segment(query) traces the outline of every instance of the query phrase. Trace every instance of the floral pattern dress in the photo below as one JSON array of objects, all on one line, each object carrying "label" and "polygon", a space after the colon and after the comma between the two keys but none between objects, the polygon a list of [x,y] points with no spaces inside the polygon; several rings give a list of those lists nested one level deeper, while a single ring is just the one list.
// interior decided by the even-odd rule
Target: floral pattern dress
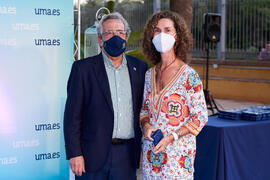
[{"label": "floral pattern dress", "polygon": [[176,132],[180,127],[184,126],[191,132],[168,145],[164,151],[155,155],[152,151],[153,143],[147,139],[143,139],[143,161],[142,165],[143,169],[143,179],[148,180],[166,180],[164,179],[173,180],[189,180],[193,179],[194,167],[194,162],[196,151],[196,136],[208,121],[208,115],[201,81],[197,72],[187,65],[183,65],[181,68],[168,84],[157,95],[155,76],[156,78],[155,67],[151,68],[146,72],[143,105],[140,116],[142,118],[146,116],[150,118],[150,123],[155,127],[160,129],[165,132],[163,136],[169,136],[172,132]]}]

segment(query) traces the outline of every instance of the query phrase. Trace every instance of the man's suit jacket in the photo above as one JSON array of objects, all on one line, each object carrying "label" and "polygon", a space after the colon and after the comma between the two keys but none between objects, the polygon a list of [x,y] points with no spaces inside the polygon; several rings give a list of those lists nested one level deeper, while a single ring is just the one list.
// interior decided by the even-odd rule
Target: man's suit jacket
[{"label": "man's suit jacket", "polygon": [[[78,156],[83,155],[85,162],[86,171],[93,172],[98,170],[103,167],[107,159],[107,157],[112,145],[112,138],[114,119],[113,107],[111,97],[108,79],[103,59],[102,52],[99,55],[74,62],[72,68],[68,82],[67,89],[67,98],[64,116],[64,130],[65,144],[67,159]],[[134,166],[139,167],[142,134],[139,124],[139,115],[142,103],[143,95],[145,73],[147,69],[147,64],[144,62],[134,57],[126,56],[132,90],[132,94],[134,118],[134,127],[135,139],[133,156]]]}]

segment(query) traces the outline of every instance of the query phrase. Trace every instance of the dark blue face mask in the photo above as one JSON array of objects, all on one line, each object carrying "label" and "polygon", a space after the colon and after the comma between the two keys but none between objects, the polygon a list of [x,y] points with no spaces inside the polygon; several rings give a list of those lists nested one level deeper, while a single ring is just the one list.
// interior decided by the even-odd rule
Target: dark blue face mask
[{"label": "dark blue face mask", "polygon": [[125,51],[127,42],[125,42],[127,41],[118,36],[113,36],[113,37],[106,41],[104,41],[103,46],[105,50],[110,56],[115,57],[119,56]]}]

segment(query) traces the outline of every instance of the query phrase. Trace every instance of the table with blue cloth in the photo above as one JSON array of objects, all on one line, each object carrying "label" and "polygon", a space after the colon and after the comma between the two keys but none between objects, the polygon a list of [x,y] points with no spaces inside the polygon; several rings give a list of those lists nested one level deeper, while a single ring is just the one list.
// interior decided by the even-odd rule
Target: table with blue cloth
[{"label": "table with blue cloth", "polygon": [[197,150],[195,162],[195,170],[194,179],[197,180],[270,180],[270,121],[251,121],[235,120],[221,119],[216,116],[210,116],[207,124],[197,137]]}]

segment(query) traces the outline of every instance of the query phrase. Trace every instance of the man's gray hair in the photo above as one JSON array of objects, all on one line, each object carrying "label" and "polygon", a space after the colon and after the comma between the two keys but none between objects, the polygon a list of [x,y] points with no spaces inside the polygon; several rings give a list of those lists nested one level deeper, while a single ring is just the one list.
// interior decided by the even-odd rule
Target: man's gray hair
[{"label": "man's gray hair", "polygon": [[127,34],[128,37],[131,31],[128,23],[123,17],[120,13],[116,12],[113,13],[111,13],[107,15],[104,15],[102,18],[99,22],[97,26],[97,32],[99,37],[101,37],[103,32],[102,26],[104,22],[105,22],[110,19],[116,19],[121,21],[124,25],[125,30]]}]

